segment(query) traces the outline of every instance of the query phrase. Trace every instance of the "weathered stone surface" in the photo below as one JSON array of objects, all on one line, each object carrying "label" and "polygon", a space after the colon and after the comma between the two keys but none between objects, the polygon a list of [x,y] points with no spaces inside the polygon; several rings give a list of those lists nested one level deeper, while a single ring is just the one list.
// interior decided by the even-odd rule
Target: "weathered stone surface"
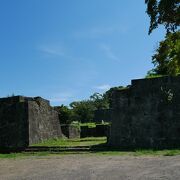
[{"label": "weathered stone surface", "polygon": [[180,147],[180,76],[174,77],[170,77],[165,77],[151,79],[132,80],[132,85],[128,89],[118,90],[114,91],[113,96],[111,107],[112,115],[112,124],[110,136],[108,142],[109,145],[114,146],[118,146],[124,148],[169,148]]},{"label": "weathered stone surface", "polygon": [[76,138],[80,138],[80,130],[78,126],[76,126],[69,124],[64,124],[66,125],[61,125],[61,129],[63,134],[64,135],[68,138],[71,139]]},{"label": "weathered stone surface", "polygon": [[18,96],[13,96],[15,97],[0,98],[0,147],[17,148],[27,147],[29,145],[40,142],[46,139],[51,138],[62,137],[62,135],[58,115],[58,113],[50,106],[48,101],[39,97],[33,98]]},{"label": "weathered stone surface", "polygon": [[16,97],[6,98],[1,98],[0,101],[0,147],[23,147],[28,145],[28,124],[27,120],[28,118],[28,114],[27,112],[28,106],[26,102],[25,103],[23,97],[18,97],[20,96]]},{"label": "weathered stone surface", "polygon": [[96,125],[96,127],[81,126],[81,130],[80,135],[81,138],[90,137],[100,137],[109,136],[110,129],[110,125],[106,124],[98,124],[100,125]]},{"label": "weathered stone surface", "polygon": [[58,112],[56,111],[50,106],[49,101],[46,100],[39,97],[37,97],[30,101],[28,101],[28,109],[29,129],[29,144],[37,143],[42,141],[46,139],[62,137],[61,128],[60,126]]},{"label": "weathered stone surface", "polygon": [[96,110],[94,113],[94,115],[93,122],[100,123],[103,121],[106,122],[110,122],[111,121],[110,110],[108,109],[99,109],[101,110]]}]

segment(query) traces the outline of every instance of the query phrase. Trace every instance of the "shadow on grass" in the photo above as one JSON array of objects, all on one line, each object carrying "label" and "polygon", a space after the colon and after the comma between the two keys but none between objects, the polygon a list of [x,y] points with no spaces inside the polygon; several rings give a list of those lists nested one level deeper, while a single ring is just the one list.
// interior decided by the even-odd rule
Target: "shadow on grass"
[{"label": "shadow on grass", "polygon": [[11,148],[5,147],[7,148],[0,148],[0,154],[4,154],[17,153],[23,152],[25,149],[26,148]]},{"label": "shadow on grass", "polygon": [[90,138],[88,139],[84,138],[86,139],[80,139],[80,142],[86,142],[90,141],[88,142],[93,141],[102,141],[102,139],[98,138],[100,139],[96,138],[98,139]]},{"label": "shadow on grass", "polygon": [[180,155],[180,148],[159,149],[155,148],[156,149],[148,148],[143,148],[139,149],[135,148],[130,148],[114,147],[110,146],[106,143],[100,143],[102,144],[87,146],[66,146],[68,147],[62,146],[33,146],[25,148],[15,148],[17,149],[9,148],[0,148],[0,154],[4,154],[3,158],[4,157],[9,157],[8,154],[18,153],[22,155],[17,155],[20,156],[32,156],[51,155],[60,155],[79,154],[88,154],[107,155],[129,155],[134,156],[151,155],[155,156],[159,155],[164,156],[171,156]]},{"label": "shadow on grass", "polygon": [[105,154],[114,155],[112,154],[119,155],[129,155],[138,156],[145,155],[149,155],[158,156],[156,155],[165,156],[171,156],[180,155],[180,147],[175,147],[163,149],[164,148],[134,148],[116,147],[108,146],[108,144],[107,143],[103,143],[105,144],[93,145],[90,149],[91,153]]}]

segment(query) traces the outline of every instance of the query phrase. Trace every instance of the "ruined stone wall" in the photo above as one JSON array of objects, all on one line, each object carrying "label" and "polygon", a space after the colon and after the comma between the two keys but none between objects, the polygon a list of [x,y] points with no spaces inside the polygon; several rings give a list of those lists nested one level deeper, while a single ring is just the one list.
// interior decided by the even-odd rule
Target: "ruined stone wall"
[{"label": "ruined stone wall", "polygon": [[0,147],[10,147],[8,148],[15,147],[23,147],[28,145],[28,128],[27,117],[28,119],[27,112],[27,103],[24,103],[24,99],[23,97],[15,96],[16,97],[5,98],[1,98],[0,101]]},{"label": "ruined stone wall", "polygon": [[39,97],[37,97],[32,100],[28,101],[28,111],[29,131],[29,144],[32,144],[40,142],[46,139],[54,138],[58,138],[62,137],[61,129],[59,121],[58,112],[56,111],[50,106],[49,101],[46,100]]},{"label": "ruined stone wall", "polygon": [[43,99],[39,97],[35,98],[24,97],[20,96],[13,96],[15,97],[0,98],[0,148],[4,147],[13,148],[22,148],[32,144],[37,143],[50,138],[62,137],[62,135],[59,121],[58,114],[49,104],[49,101]]},{"label": "ruined stone wall", "polygon": [[78,126],[76,126],[69,124],[63,124],[65,125],[61,125],[61,128],[63,135],[70,139],[76,138],[80,138],[80,130]]},{"label": "ruined stone wall", "polygon": [[112,146],[117,146],[121,148],[169,148],[180,147],[180,76],[175,77],[164,77],[151,79],[147,79],[133,80],[131,86],[127,89],[118,90],[114,91],[112,101],[111,107],[112,117],[112,125],[109,139],[108,144]]},{"label": "ruined stone wall", "polygon": [[99,110],[96,110],[94,113],[94,115],[93,122],[100,123],[103,121],[106,122],[110,122],[111,121],[110,110],[108,109],[103,109]]},{"label": "ruined stone wall", "polygon": [[102,137],[107,136],[105,137],[109,136],[110,129],[110,125],[106,124],[98,124],[100,125],[96,125],[96,127],[81,126],[80,136],[81,138],[92,137]]}]

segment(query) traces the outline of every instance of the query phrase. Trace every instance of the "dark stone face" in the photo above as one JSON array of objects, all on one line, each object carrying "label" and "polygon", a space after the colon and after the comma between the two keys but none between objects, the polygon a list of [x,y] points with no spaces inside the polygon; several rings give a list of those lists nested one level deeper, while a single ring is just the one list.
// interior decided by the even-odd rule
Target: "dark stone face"
[{"label": "dark stone face", "polygon": [[110,113],[110,109],[104,109],[100,110],[96,110],[94,113],[94,117],[93,122],[100,123],[103,121],[108,122],[112,121],[111,120]]},{"label": "dark stone face", "polygon": [[117,146],[123,148],[167,148],[180,147],[180,105],[180,76],[175,77],[166,77],[151,79],[133,80],[131,85],[129,89],[116,91],[114,93],[112,102],[111,106],[112,116],[112,122],[111,133],[109,138],[109,145],[113,146]]},{"label": "dark stone face", "polygon": [[40,142],[46,139],[62,137],[61,128],[60,128],[58,112],[53,109],[49,104],[49,101],[43,99],[39,97],[32,101],[28,101],[28,106],[29,132],[29,144],[32,144]]},{"label": "dark stone face", "polygon": [[13,96],[15,97],[3,98],[0,99],[0,147],[17,148],[21,148],[26,147],[31,144],[37,143],[49,138],[61,137],[62,135],[58,117],[58,113],[49,105],[49,101],[43,99],[39,97],[35,98],[24,97],[20,96]]},{"label": "dark stone face", "polygon": [[80,138],[80,130],[78,126],[68,125],[61,125],[61,128],[63,135],[70,139],[76,138]]},{"label": "dark stone face", "polygon": [[0,100],[0,147],[23,147],[28,145],[28,127],[27,120],[28,116],[27,109],[28,111],[27,103],[20,97],[18,96],[14,96],[16,97],[2,98]]},{"label": "dark stone face", "polygon": [[90,128],[87,126],[82,126],[81,129],[80,136],[81,138],[90,137],[100,137],[109,136],[110,126],[111,125],[107,125],[99,124],[101,125],[96,125],[96,127]]}]

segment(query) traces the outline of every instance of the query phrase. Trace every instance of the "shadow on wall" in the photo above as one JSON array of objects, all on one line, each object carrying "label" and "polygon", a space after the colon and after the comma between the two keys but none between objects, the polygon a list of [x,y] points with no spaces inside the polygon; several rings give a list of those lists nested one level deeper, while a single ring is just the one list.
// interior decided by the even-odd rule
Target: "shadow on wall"
[{"label": "shadow on wall", "polygon": [[113,92],[113,96],[111,105],[112,117],[112,124],[110,136],[108,142],[109,146],[114,147],[120,147],[121,149],[154,148],[152,149],[179,148],[180,146],[180,76],[167,76],[164,77],[149,79],[132,80],[132,85],[128,89],[122,90],[117,90]]},{"label": "shadow on wall", "polygon": [[44,140],[51,138],[58,138],[62,137],[61,129],[59,122],[58,113],[54,109],[54,108],[49,105],[49,101],[39,97],[31,98],[33,97],[14,96],[0,99],[0,146],[2,150],[2,148],[15,149],[22,149],[27,147],[32,144],[41,142]]}]

